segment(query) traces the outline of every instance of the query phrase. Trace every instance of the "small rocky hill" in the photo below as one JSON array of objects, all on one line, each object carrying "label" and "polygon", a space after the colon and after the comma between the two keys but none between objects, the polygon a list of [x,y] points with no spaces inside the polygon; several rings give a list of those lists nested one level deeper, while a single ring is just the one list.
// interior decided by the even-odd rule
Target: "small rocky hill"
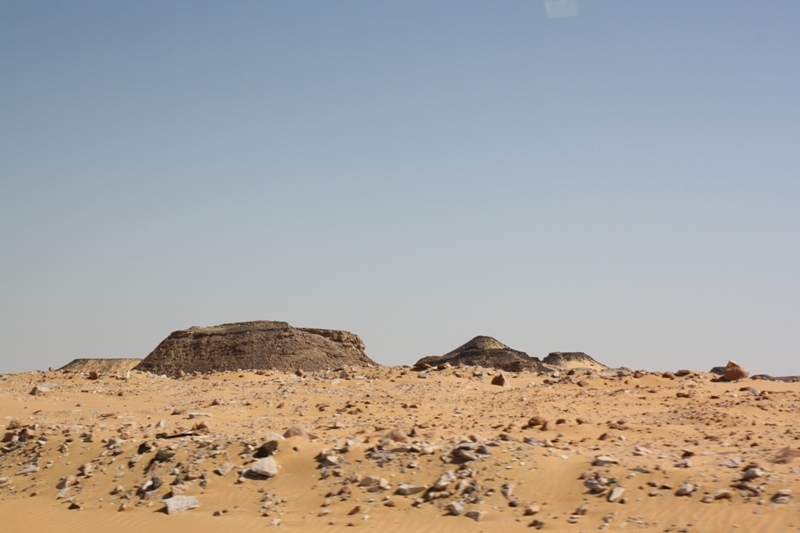
[{"label": "small rocky hill", "polygon": [[589,368],[599,370],[609,368],[601,363],[600,363],[588,355],[582,352],[551,352],[542,362],[551,366],[565,369],[578,368]]},{"label": "small rocky hill", "polygon": [[133,358],[103,359],[100,358],[96,359],[76,359],[59,369],[74,372],[84,372],[82,373],[96,372],[106,374],[119,374],[127,372],[137,366],[143,360]]},{"label": "small rocky hill", "polygon": [[433,366],[448,363],[454,366],[461,364],[469,366],[480,366],[498,369],[511,372],[528,371],[548,372],[552,371],[546,367],[539,358],[529,356],[523,352],[512,349],[492,337],[484,336],[478,336],[456,349],[442,356],[428,356],[419,360],[416,365],[427,364]]},{"label": "small rocky hill", "polygon": [[193,327],[173,332],[152,351],[135,369],[174,377],[180,373],[239,370],[264,370],[273,369],[286,372],[327,370],[345,366],[358,366],[377,365],[364,352],[365,345],[357,335],[345,331],[291,327],[287,322],[271,321],[255,321],[249,322],[225,324],[211,327]]}]

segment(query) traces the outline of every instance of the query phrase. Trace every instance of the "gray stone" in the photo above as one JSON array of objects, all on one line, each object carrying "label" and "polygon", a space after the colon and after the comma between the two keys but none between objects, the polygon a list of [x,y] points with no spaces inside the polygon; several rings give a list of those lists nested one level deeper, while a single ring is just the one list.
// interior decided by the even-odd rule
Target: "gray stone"
[{"label": "gray stone", "polygon": [[467,512],[465,516],[472,519],[477,522],[481,521],[486,515],[486,511],[473,510],[468,512]]},{"label": "gray stone", "polygon": [[445,489],[452,483],[457,480],[455,473],[452,471],[448,471],[443,473],[434,484],[432,488],[436,491],[440,491]]},{"label": "gray stone", "polygon": [[38,466],[34,465],[28,465],[15,474],[18,476],[21,475],[25,475],[31,473],[37,472],[40,470]]},{"label": "gray stone", "polygon": [[593,466],[606,466],[614,464],[618,464],[618,460],[608,456],[597,456],[593,462]]},{"label": "gray stone", "polygon": [[200,507],[200,502],[195,496],[180,496],[175,496],[163,501],[166,505],[167,514],[169,515]]},{"label": "gray stone", "polygon": [[449,513],[455,516],[458,516],[462,514],[466,508],[466,506],[463,502],[455,501],[448,504],[447,509]]},{"label": "gray stone", "polygon": [[402,484],[396,489],[396,494],[401,495],[412,495],[426,490],[426,486],[417,486],[406,484]]},{"label": "gray stone", "polygon": [[607,501],[611,503],[617,502],[625,491],[625,487],[615,486],[611,491],[608,496]]},{"label": "gray stone", "polygon": [[755,479],[763,475],[763,471],[756,467],[752,467],[745,470],[742,475],[742,480],[750,480]]},{"label": "gray stone", "polygon": [[224,476],[226,474],[231,471],[234,466],[230,461],[226,461],[219,465],[219,466],[216,470],[216,471],[220,476]]},{"label": "gray stone", "polygon": [[274,477],[278,472],[279,468],[275,461],[274,457],[270,456],[258,460],[251,464],[249,468],[251,472],[264,477]]}]

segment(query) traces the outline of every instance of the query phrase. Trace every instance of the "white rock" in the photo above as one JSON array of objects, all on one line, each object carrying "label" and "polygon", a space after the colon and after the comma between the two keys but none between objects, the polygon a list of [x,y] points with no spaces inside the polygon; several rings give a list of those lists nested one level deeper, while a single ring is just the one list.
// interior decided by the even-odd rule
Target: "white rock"
[{"label": "white rock", "polygon": [[625,491],[625,488],[619,486],[615,486],[611,491],[608,496],[607,501],[611,503],[617,502]]},{"label": "white rock", "polygon": [[167,514],[173,514],[200,507],[200,502],[195,496],[173,496],[173,497],[163,501],[166,504]]},{"label": "white rock", "polygon": [[255,474],[267,477],[272,477],[277,475],[279,469],[273,457],[269,456],[256,461],[250,465],[249,470]]},{"label": "white rock", "polygon": [[618,464],[618,460],[608,456],[597,456],[593,462],[593,466],[606,466],[614,464]]},{"label": "white rock", "polygon": [[414,486],[407,484],[401,484],[397,489],[396,493],[399,495],[410,495],[418,493],[426,490],[426,486]]},{"label": "white rock", "polygon": [[484,518],[487,513],[483,511],[474,510],[472,511],[467,512],[465,516],[474,520],[478,522]]},{"label": "white rock", "polygon": [[448,504],[447,509],[452,515],[457,516],[461,515],[464,511],[466,507],[464,503],[459,501],[455,501]]}]

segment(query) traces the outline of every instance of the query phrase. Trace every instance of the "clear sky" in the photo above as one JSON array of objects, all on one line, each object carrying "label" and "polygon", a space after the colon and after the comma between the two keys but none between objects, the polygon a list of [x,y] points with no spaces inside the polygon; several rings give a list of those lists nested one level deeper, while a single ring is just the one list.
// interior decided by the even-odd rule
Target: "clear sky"
[{"label": "clear sky", "polygon": [[604,364],[653,370],[708,369],[734,358],[755,373],[800,374],[800,1],[580,1],[578,16],[549,17],[544,0],[302,1],[1,1],[0,6],[0,373],[58,367],[78,357],[144,357],[174,329],[248,320],[284,320],[296,326],[344,329],[361,335],[373,360],[386,365],[411,364],[421,357],[448,352],[477,335],[487,335],[540,358],[552,351],[585,351]]}]

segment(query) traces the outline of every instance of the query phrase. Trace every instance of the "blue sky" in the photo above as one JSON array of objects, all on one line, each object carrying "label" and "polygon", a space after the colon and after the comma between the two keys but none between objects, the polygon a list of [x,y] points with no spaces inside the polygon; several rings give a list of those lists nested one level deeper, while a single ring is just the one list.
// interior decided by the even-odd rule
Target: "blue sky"
[{"label": "blue sky", "polygon": [[800,37],[800,2],[581,1],[579,17],[548,18],[543,1],[478,1],[40,2],[0,2],[0,373],[57,367],[79,357],[144,357],[171,331],[197,325],[260,319],[285,320],[296,326],[345,329],[363,336],[370,356],[382,364],[411,364],[420,357],[447,352],[477,335],[489,335],[540,358],[552,351],[585,351],[608,365],[649,369],[708,368],[735,359],[757,373],[800,374]]}]

